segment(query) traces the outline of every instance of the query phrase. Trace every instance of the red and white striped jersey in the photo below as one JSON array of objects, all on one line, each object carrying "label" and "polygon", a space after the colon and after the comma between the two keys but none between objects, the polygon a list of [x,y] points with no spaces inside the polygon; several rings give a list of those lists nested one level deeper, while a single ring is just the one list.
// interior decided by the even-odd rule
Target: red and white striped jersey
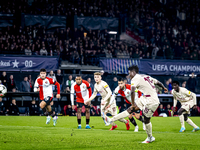
[{"label": "red and white striped jersey", "polygon": [[[128,104],[131,104],[132,103],[131,96],[131,85],[127,84],[125,84],[125,89],[123,90],[119,88],[119,87],[118,85],[116,89],[115,90],[113,96],[112,94],[112,99],[115,99],[118,94],[120,94],[125,100]],[[142,97],[142,93],[140,91],[136,90],[135,93],[135,102],[141,95]]]},{"label": "red and white striped jersey", "polygon": [[44,100],[46,98],[50,96],[51,97],[53,97],[53,94],[52,85],[56,85],[57,86],[58,94],[60,94],[60,84],[52,79],[53,78],[46,77],[44,80],[39,77],[38,77],[35,82],[34,87],[34,92],[37,92],[37,89],[40,88],[39,94],[40,98],[40,100]]},{"label": "red and white striped jersey", "polygon": [[82,82],[79,86],[76,82],[72,84],[71,89],[71,104],[74,105],[74,93],[76,93],[76,102],[83,103],[84,103],[84,101],[90,98],[92,94],[92,92],[91,88],[89,84],[86,80],[82,80]]}]

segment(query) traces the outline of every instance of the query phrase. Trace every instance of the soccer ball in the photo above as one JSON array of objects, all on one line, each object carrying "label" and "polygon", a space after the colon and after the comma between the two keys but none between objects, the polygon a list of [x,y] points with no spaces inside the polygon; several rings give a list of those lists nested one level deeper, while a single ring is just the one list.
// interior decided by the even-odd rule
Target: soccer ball
[{"label": "soccer ball", "polygon": [[7,90],[6,86],[2,85],[0,85],[0,97],[4,97],[7,92]]}]

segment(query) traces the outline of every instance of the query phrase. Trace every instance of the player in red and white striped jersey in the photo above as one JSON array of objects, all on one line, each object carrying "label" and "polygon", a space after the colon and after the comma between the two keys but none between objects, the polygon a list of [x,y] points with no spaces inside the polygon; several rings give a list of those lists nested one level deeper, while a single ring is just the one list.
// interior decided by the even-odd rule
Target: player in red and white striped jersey
[{"label": "player in red and white striped jersey", "polygon": [[79,75],[77,76],[76,76],[75,80],[76,82],[72,84],[71,89],[71,101],[72,109],[75,109],[74,100],[74,93],[76,93],[76,97],[77,113],[78,129],[81,129],[81,115],[82,107],[84,104],[85,108],[86,114],[86,127],[84,128],[89,129],[91,129],[89,125],[90,113],[90,107],[89,105],[91,104],[85,105],[84,102],[84,101],[90,98],[92,94],[92,91],[89,83],[85,80],[84,81],[80,75]]},{"label": "player in red and white striped jersey", "polygon": [[49,124],[51,119],[50,115],[51,116],[52,116],[54,124],[53,122],[54,127],[55,126],[57,121],[58,116],[55,116],[55,113],[53,113],[50,103],[52,102],[53,98],[53,94],[52,85],[56,85],[58,90],[58,92],[56,96],[56,98],[60,98],[60,85],[56,80],[55,82],[52,78],[46,77],[46,69],[41,69],[40,72],[40,77],[37,78],[34,85],[34,92],[39,92],[39,96],[41,101],[40,103],[40,107],[43,111],[45,113],[47,109],[47,113],[48,112],[50,116],[47,117],[46,125],[47,124]]},{"label": "player in red and white striped jersey", "polygon": [[[128,102],[128,105],[131,105],[131,85],[127,84],[125,84],[124,80],[126,79],[120,78],[118,80],[118,85],[115,90],[113,95],[112,95],[110,103],[115,100],[116,97],[119,93],[125,100],[127,104]],[[140,110],[138,110],[133,113],[135,115],[136,119],[140,120],[143,124],[143,130],[145,130],[145,126],[143,117],[140,114]],[[138,132],[139,127],[138,126],[132,114],[130,114],[129,117],[129,119],[131,122],[135,127],[135,128],[134,132]],[[142,93],[140,91],[136,90],[135,91],[135,100],[136,100],[142,96]],[[107,107],[109,107],[108,105]]]}]

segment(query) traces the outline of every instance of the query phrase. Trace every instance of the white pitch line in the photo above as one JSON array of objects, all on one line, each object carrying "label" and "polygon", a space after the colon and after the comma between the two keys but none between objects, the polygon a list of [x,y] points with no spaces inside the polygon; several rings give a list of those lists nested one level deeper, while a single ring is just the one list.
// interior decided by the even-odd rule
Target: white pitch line
[{"label": "white pitch line", "polygon": [[[118,132],[131,133],[135,133],[133,130],[129,131],[119,130],[115,130],[111,131],[102,129],[90,129],[92,130],[86,129],[80,129],[72,128],[58,127],[48,127],[48,128],[52,128],[56,129],[54,128],[65,129],[71,129],[69,130],[73,129],[78,131],[79,130],[85,130],[89,131],[93,130],[97,130],[109,132]],[[191,132],[192,133],[179,133],[178,131],[176,132],[162,131],[164,132],[158,131],[153,131],[153,133],[160,133],[175,134],[179,134],[177,133],[182,134],[195,134]],[[46,128],[46,127],[31,126],[18,126],[4,125],[0,125],[0,126],[5,127],[20,127],[35,128]],[[147,133],[144,131],[140,131],[137,133]],[[200,134],[199,132],[198,134]]]}]

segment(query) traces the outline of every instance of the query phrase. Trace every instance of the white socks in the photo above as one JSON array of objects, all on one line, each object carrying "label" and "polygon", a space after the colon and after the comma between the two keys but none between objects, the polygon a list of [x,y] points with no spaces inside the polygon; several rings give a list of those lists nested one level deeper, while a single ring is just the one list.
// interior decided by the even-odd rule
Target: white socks
[{"label": "white socks", "polygon": [[188,118],[186,122],[190,125],[194,127],[196,129],[198,126],[195,125],[192,120]]},{"label": "white socks", "polygon": [[184,116],[182,115],[179,116],[179,117],[181,125],[181,127],[184,127],[185,128],[184,120]]},{"label": "white socks", "polygon": [[111,119],[113,122],[118,120],[129,116],[130,115],[127,111],[127,110],[124,111],[115,116]]},{"label": "white socks", "polygon": [[126,124],[128,122],[124,119],[119,119],[118,121],[122,122]]},{"label": "white socks", "polygon": [[151,122],[147,124],[145,124],[146,128],[146,132],[149,138],[150,137],[152,136],[152,126]]}]

